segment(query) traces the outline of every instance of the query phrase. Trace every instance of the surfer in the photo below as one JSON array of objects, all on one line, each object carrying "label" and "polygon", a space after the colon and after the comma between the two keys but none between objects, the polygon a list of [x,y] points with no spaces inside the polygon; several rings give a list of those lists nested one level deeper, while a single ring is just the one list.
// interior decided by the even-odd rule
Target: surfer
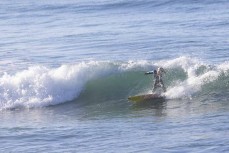
[{"label": "surfer", "polygon": [[158,87],[161,87],[165,93],[166,91],[166,89],[163,82],[162,77],[162,73],[166,73],[164,69],[161,67],[157,68],[159,69],[153,71],[147,72],[146,71],[145,75],[150,74],[154,74],[155,82],[154,83],[153,92],[155,92]]}]

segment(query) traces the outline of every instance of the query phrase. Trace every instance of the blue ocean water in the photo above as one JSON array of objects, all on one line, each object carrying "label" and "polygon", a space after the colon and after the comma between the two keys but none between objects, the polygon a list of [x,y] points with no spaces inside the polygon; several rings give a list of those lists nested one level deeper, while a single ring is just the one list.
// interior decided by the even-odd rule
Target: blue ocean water
[{"label": "blue ocean water", "polygon": [[[165,0],[158,1],[154,0],[78,0],[62,1],[42,0],[38,1],[28,0],[17,1],[16,0],[0,1],[0,123],[0,152],[132,152],[229,152],[229,145],[229,103],[228,99],[229,85],[229,2],[225,0],[214,1],[210,0],[197,1]],[[153,76],[144,76],[144,72],[155,69],[158,67],[165,68],[164,82],[167,89],[165,101],[137,104],[127,100],[128,96],[151,93],[153,84]]]}]

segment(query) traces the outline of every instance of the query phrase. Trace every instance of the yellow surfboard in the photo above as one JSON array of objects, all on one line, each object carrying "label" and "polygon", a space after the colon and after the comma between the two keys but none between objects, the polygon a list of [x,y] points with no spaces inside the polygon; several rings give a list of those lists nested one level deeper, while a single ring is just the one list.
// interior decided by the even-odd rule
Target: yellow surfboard
[{"label": "yellow surfboard", "polygon": [[128,97],[128,100],[135,102],[149,101],[154,100],[158,100],[163,99],[161,100],[165,99],[165,96],[163,96],[159,94],[145,94],[147,95],[142,95],[132,96]]}]

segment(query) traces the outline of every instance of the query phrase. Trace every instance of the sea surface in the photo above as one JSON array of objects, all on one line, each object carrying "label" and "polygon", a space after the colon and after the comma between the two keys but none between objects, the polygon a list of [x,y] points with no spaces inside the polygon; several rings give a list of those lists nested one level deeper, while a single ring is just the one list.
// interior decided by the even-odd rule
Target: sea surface
[{"label": "sea surface", "polygon": [[[0,152],[4,153],[13,152],[32,152],[101,153],[161,153],[165,152],[180,153],[223,153],[229,152],[229,0],[110,0],[64,0],[60,1],[48,0],[1,0],[0,5]],[[152,75],[144,75],[145,72],[154,70],[159,67],[163,67],[167,73],[162,77],[168,92],[162,93],[166,96],[165,100],[136,103],[127,100],[129,96],[152,93],[154,79]]]}]

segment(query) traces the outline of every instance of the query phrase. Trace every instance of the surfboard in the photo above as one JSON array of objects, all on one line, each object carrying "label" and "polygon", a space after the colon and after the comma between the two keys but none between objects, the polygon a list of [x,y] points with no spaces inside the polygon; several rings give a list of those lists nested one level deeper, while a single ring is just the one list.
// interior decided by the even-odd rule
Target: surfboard
[{"label": "surfboard", "polygon": [[135,102],[149,101],[158,100],[164,100],[165,98],[166,97],[159,94],[147,94],[145,95],[140,95],[132,96],[128,97],[128,100]]}]

